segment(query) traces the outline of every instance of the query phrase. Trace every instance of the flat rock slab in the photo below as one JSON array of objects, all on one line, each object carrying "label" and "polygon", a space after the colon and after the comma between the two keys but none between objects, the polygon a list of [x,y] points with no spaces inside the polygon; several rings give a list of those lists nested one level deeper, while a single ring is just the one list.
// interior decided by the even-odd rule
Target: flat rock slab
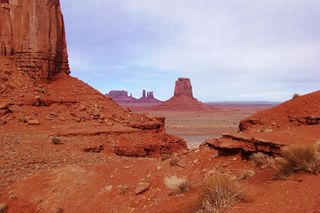
[{"label": "flat rock slab", "polygon": [[148,182],[139,182],[136,187],[135,192],[136,195],[138,195],[148,190],[151,186],[152,185]]}]

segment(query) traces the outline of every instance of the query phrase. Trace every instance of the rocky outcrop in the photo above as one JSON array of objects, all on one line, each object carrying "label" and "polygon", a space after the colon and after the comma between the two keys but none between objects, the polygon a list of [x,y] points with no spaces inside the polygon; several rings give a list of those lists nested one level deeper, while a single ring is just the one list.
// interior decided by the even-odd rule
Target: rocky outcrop
[{"label": "rocky outcrop", "polygon": [[191,82],[189,78],[180,78],[176,81],[175,85],[174,96],[186,96],[192,98],[193,98],[193,94]]},{"label": "rocky outcrop", "polygon": [[155,98],[153,92],[154,91],[150,91],[142,90],[142,97],[138,99],[133,97],[132,94],[129,96],[128,97],[128,92],[124,90],[113,90],[106,94],[106,96],[110,97],[116,102],[121,105],[128,106],[132,105],[147,104],[157,104],[161,103],[161,101]]},{"label": "rocky outcrop", "polygon": [[30,0],[26,1],[22,0],[1,0],[0,15],[0,56],[4,56],[15,60],[20,70],[28,74],[30,77],[44,80],[51,79],[57,74],[62,72],[66,73],[70,72],[68,61],[67,48],[66,44],[64,23],[59,0]]},{"label": "rocky outcrop", "polygon": [[279,155],[281,152],[281,148],[286,145],[282,143],[277,141],[266,140],[254,137],[240,135],[238,134],[222,134],[224,135],[220,138],[216,139],[209,139],[202,144],[202,146],[206,146],[206,145],[217,150],[221,152],[222,155],[230,153],[233,154],[240,152],[246,153],[248,154],[252,153],[261,152],[271,155]]},{"label": "rocky outcrop", "polygon": [[249,117],[242,120],[239,126],[239,130],[243,132],[256,132],[275,131],[286,128],[291,127],[297,126],[318,125],[320,124],[320,110],[319,106],[320,100],[320,90],[312,93],[294,98],[279,105],[269,109],[257,112],[257,113]]},{"label": "rocky outcrop", "polygon": [[134,101],[135,100],[137,100],[131,96],[128,96],[128,92],[124,90],[113,90],[108,93],[105,95],[111,98],[118,103]]},{"label": "rocky outcrop", "polygon": [[156,110],[179,111],[208,111],[211,109],[207,105],[194,98],[193,95],[192,87],[190,79],[186,78],[180,78],[176,81],[175,85],[174,96],[168,100],[158,106],[155,107]]}]

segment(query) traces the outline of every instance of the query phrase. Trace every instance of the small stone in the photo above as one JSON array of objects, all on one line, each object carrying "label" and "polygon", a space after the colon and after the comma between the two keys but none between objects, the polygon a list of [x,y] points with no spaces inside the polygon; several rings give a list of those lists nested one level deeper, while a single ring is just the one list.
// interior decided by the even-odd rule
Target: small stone
[{"label": "small stone", "polygon": [[62,144],[61,139],[57,137],[53,137],[52,139],[52,143],[56,145],[61,144]]},{"label": "small stone", "polygon": [[40,125],[40,122],[36,119],[29,119],[31,120],[27,120],[27,123],[30,125]]},{"label": "small stone", "polygon": [[8,209],[8,207],[6,203],[0,203],[0,213],[7,213]]},{"label": "small stone", "polygon": [[125,195],[128,191],[129,187],[128,189],[128,186],[124,185],[118,185],[119,194],[121,195]]},{"label": "small stone", "polygon": [[86,106],[82,105],[80,107],[80,111],[82,111],[86,110]]},{"label": "small stone", "polygon": [[63,208],[58,208],[56,212],[57,213],[64,213],[64,212]]},{"label": "small stone", "polygon": [[0,110],[4,110],[8,109],[8,105],[5,103],[0,103]]},{"label": "small stone", "polygon": [[167,153],[163,153],[162,155],[161,153],[161,160],[164,161],[170,158],[171,158],[171,154]]},{"label": "small stone", "polygon": [[171,159],[170,162],[171,167],[172,166],[176,166],[178,162],[178,159],[174,158],[176,159]]},{"label": "small stone", "polygon": [[270,128],[264,130],[265,133],[270,133],[274,131]]},{"label": "small stone", "polygon": [[136,189],[135,190],[135,194],[138,195],[146,191],[150,188],[151,184],[148,182],[139,182],[137,185]]},{"label": "small stone", "polygon": [[232,161],[237,161],[237,158],[233,158]]},{"label": "small stone", "polygon": [[185,160],[180,160],[177,162],[177,166],[184,168],[188,167],[187,166],[187,164]]}]

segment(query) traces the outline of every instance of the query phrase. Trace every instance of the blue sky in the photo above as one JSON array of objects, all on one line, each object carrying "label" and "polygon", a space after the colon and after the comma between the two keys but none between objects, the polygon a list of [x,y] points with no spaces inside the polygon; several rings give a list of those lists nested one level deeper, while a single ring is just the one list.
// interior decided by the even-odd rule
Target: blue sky
[{"label": "blue sky", "polygon": [[280,101],[290,99],[293,93],[303,94],[320,89],[320,0],[168,0],[80,0],[76,1],[60,0],[66,24],[69,58],[73,76],[77,77],[104,93],[116,89],[125,89],[139,97],[143,88],[154,91],[156,97],[164,100],[172,97],[175,80],[179,77],[191,77],[195,96],[202,101],[236,101],[257,100]]}]

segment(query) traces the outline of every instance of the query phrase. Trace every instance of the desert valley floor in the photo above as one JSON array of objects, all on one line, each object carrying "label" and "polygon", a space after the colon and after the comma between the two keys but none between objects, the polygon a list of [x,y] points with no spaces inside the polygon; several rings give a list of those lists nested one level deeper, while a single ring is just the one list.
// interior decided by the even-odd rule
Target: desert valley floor
[{"label": "desert valley floor", "polygon": [[166,121],[165,126],[168,133],[185,139],[189,148],[196,148],[207,139],[221,137],[223,133],[236,133],[239,129],[239,124],[241,120],[257,112],[274,106],[274,104],[255,104],[219,103],[209,105],[213,109],[204,112],[192,111],[179,112],[175,111],[161,111],[151,110],[146,107],[132,107],[136,112],[156,117],[165,117]]}]

